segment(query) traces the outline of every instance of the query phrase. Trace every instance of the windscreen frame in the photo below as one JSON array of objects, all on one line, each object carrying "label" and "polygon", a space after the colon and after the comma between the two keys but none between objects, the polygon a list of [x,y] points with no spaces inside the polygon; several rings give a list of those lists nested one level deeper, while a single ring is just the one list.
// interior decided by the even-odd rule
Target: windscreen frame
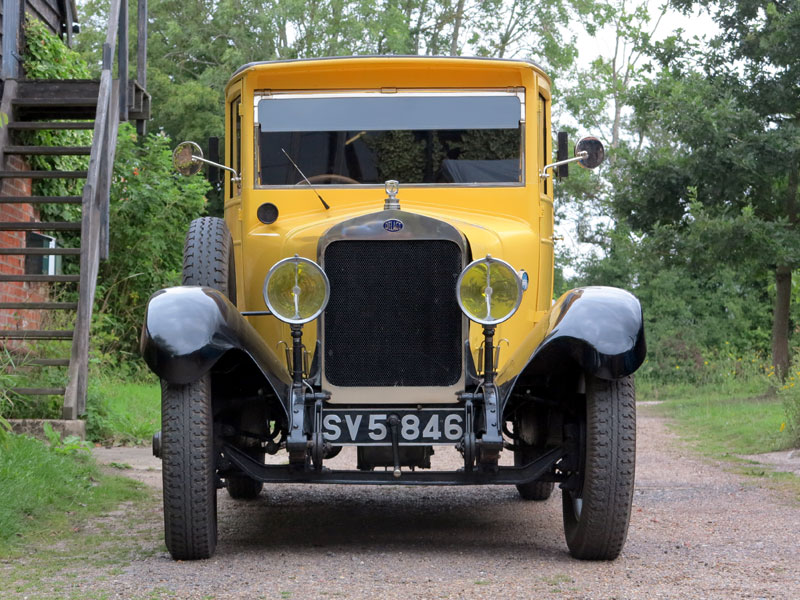
[{"label": "windscreen frame", "polygon": [[[314,98],[379,97],[386,94],[420,97],[487,96],[513,96],[519,98],[520,106],[519,131],[520,135],[520,182],[439,183],[401,183],[403,187],[424,188],[517,188],[526,186],[526,106],[525,87],[510,87],[508,88],[487,88],[429,89],[401,89],[391,88],[356,90],[288,90],[276,92],[271,90],[255,90],[253,98],[253,138],[254,162],[253,181],[254,189],[297,189],[298,185],[284,184],[261,184],[260,179],[260,154],[259,137],[261,130],[259,119],[259,103],[263,100],[279,101],[283,99]],[[332,184],[324,184],[324,189],[340,188],[361,189],[383,189],[384,183]]]}]

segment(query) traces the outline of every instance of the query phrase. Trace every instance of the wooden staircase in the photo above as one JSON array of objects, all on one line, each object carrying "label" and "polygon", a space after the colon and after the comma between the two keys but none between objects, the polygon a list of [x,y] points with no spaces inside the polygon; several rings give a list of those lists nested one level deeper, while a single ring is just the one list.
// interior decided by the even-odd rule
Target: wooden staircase
[{"label": "wooden staircase", "polygon": [[[0,273],[0,283],[48,284],[47,299],[21,300],[0,303],[0,313],[12,314],[45,311],[49,321],[63,323],[69,320],[54,315],[71,314],[71,326],[28,327],[26,319],[17,319],[17,328],[0,329],[0,346],[29,352],[34,358],[23,361],[25,367],[46,368],[70,368],[60,387],[50,386],[15,388],[13,393],[26,396],[64,395],[62,418],[75,419],[84,412],[88,369],[89,333],[99,260],[105,259],[108,253],[109,197],[118,125],[120,121],[136,121],[140,132],[144,132],[144,121],[149,118],[150,98],[144,89],[144,64],[138,64],[141,83],[127,79],[127,0],[112,0],[107,37],[103,48],[104,64],[100,80],[5,80],[1,111],[9,116],[9,123],[0,132],[0,181],[58,179],[78,180],[84,183],[82,195],[44,196],[0,195],[0,205],[80,205],[80,221],[0,221],[0,232],[60,234],[77,242],[70,247],[48,248],[26,247],[24,236],[14,236],[20,244],[0,247],[0,254],[30,257],[59,255],[72,273]],[[61,131],[66,130],[93,130],[92,145],[67,146],[32,144],[30,132]],[[88,157],[86,168],[71,170],[34,170],[22,161],[34,156],[71,156]],[[120,37],[119,70],[124,78],[112,80],[112,58],[118,29]],[[51,351],[53,340],[62,342],[55,355],[46,357],[39,346],[43,341]],[[140,18],[146,21],[146,11]]]}]

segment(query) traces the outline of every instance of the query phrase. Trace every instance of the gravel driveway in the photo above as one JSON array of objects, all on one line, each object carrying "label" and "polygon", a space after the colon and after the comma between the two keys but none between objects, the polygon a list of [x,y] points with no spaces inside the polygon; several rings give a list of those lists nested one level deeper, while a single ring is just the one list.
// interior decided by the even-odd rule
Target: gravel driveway
[{"label": "gravel driveway", "polygon": [[[665,427],[663,421],[641,410],[639,415],[637,481],[629,538],[620,558],[612,563],[579,562],[569,557],[562,534],[560,493],[544,503],[522,502],[513,487],[416,488],[270,485],[255,502],[234,502],[220,490],[220,539],[215,557],[205,561],[173,563],[161,544],[151,556],[135,560],[105,581],[86,580],[77,584],[84,593],[112,598],[153,597],[204,598],[405,598],[800,598],[800,547],[800,505],[787,495],[757,487],[754,479],[733,474],[693,456]],[[157,487],[160,483],[159,464],[146,449],[98,450],[100,461],[128,462],[135,467],[128,473]],[[160,533],[159,515],[151,516],[152,527]],[[444,461],[458,460],[451,454]]]}]

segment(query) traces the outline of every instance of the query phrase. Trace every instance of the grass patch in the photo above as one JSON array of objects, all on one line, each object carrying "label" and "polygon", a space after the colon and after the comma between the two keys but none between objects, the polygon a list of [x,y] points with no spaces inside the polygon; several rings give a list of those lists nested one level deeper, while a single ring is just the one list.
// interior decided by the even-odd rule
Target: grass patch
[{"label": "grass patch", "polygon": [[79,453],[60,453],[38,440],[23,436],[4,436],[0,448],[0,557],[12,555],[20,548],[41,536],[60,538],[93,516],[127,501],[139,501],[149,496],[142,485],[127,478],[103,475],[90,455]]},{"label": "grass patch", "polygon": [[153,433],[161,428],[160,386],[155,376],[144,380],[132,382],[106,378],[95,380],[90,390],[87,402],[87,437],[96,442],[110,444],[143,444],[150,443]]},{"label": "grass patch", "polygon": [[785,400],[763,377],[698,386],[689,384],[658,385],[645,381],[636,383],[640,401],[660,400],[659,405],[647,406],[647,410],[670,419],[673,430],[690,443],[702,454],[728,463],[728,470],[752,478],[753,483],[788,494],[800,501],[800,479],[791,473],[778,471],[768,465],[755,463],[741,456],[785,450],[797,446],[797,435],[788,424]]},{"label": "grass patch", "polygon": [[716,385],[700,386],[685,384],[662,386],[645,383],[638,386],[639,400],[662,400],[661,404],[652,407],[656,413],[673,419],[680,434],[694,443],[702,453],[719,457],[724,457],[733,454],[755,454],[777,451],[793,447],[793,439],[786,427],[786,415],[782,399],[774,394],[767,383],[760,379],[754,379]]},{"label": "grass patch", "polygon": [[697,400],[707,397],[737,399],[743,399],[768,395],[770,388],[769,380],[761,377],[754,377],[738,379],[732,378],[709,384],[700,384],[693,382],[682,382],[665,384],[651,379],[636,377],[637,398],[641,401],[671,401]]}]

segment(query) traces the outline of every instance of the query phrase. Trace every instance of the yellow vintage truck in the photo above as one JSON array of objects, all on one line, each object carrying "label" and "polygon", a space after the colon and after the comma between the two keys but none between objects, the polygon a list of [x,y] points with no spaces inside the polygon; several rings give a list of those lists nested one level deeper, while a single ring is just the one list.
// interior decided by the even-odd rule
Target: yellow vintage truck
[{"label": "yellow vintage truck", "polygon": [[[157,291],[149,301],[141,339],[142,356],[162,381],[162,430],[154,436],[154,451],[163,461],[166,545],[175,560],[212,556],[217,538],[217,489],[225,487],[234,499],[255,499],[265,483],[416,485],[515,485],[525,500],[545,500],[559,483],[567,547],[580,559],[614,559],[626,538],[634,484],[635,399],[632,375],[645,359],[642,307],[630,292],[602,287],[575,288],[553,302],[553,186],[572,161],[590,169],[602,161],[603,145],[594,138],[581,139],[568,159],[566,138],[559,134],[558,161],[552,161],[550,80],[531,62],[472,58],[354,57],[254,63],[239,68],[226,88],[224,165],[205,158],[199,146],[189,141],[175,148],[176,169],[193,175],[207,162],[224,171],[224,219],[205,217],[192,222],[185,240],[183,286]],[[450,446],[460,452],[459,469],[431,469],[435,446]],[[331,468],[325,464],[346,447],[352,459],[349,468]],[[284,464],[265,464],[265,455],[284,453]],[[504,451],[513,453],[514,467],[499,460]]]}]

